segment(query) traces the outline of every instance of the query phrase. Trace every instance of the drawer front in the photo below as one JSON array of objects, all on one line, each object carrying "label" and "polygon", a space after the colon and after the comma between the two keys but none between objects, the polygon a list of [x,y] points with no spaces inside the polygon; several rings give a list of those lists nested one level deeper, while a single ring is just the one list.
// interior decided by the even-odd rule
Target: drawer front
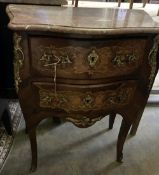
[{"label": "drawer front", "polygon": [[94,112],[110,110],[113,108],[118,108],[122,107],[126,105],[131,101],[133,96],[136,89],[136,81],[126,81],[128,82],[123,82],[113,83],[105,85],[95,85],[85,86],[81,85],[81,86],[74,85],[58,84],[56,86],[56,90],[54,84],[48,83],[34,82],[33,85],[34,90],[39,107],[42,108],[58,109],[62,110],[67,113],[88,113],[92,111]]},{"label": "drawer front", "polygon": [[144,52],[146,47],[146,39],[124,39],[104,40],[100,41],[94,40],[80,40],[53,38],[45,38],[31,37],[30,39],[31,67],[32,74],[39,76],[43,76],[54,77],[56,71],[57,78],[63,78],[84,79],[88,78],[90,79],[105,78],[109,77],[120,76],[133,73],[142,64],[144,56]]}]

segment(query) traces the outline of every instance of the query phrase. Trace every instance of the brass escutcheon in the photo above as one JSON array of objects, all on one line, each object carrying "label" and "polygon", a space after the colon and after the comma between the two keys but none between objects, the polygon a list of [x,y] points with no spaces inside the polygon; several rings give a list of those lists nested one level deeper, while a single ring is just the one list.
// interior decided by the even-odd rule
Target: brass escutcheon
[{"label": "brass escutcheon", "polygon": [[83,98],[83,102],[85,107],[92,107],[93,106],[94,98],[90,95],[88,94],[87,96]]},{"label": "brass escutcheon", "polygon": [[89,53],[88,58],[89,65],[90,67],[94,67],[95,66],[97,62],[99,57],[95,50],[94,49],[90,52],[92,53]]}]

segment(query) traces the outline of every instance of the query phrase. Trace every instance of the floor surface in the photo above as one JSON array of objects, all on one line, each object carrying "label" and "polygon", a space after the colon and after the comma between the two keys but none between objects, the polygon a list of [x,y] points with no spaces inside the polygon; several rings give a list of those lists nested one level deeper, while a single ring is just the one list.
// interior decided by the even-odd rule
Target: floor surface
[{"label": "floor surface", "polygon": [[[76,127],[72,124],[67,122],[57,126],[54,125],[51,119],[43,121],[37,131],[38,141],[38,153],[39,157],[38,162],[38,170],[32,174],[39,175],[110,175],[159,175],[159,108],[155,106],[153,107],[146,107],[136,136],[128,138],[125,144],[124,151],[124,163],[120,164],[115,161],[116,155],[116,143],[121,121],[121,116],[117,117],[113,130],[108,130],[108,116],[94,125],[86,129],[81,129]],[[29,174],[29,170],[31,158],[30,151],[30,146],[28,138],[24,131],[24,122],[23,120],[16,136],[9,156],[2,170],[1,175],[24,175]]]}]

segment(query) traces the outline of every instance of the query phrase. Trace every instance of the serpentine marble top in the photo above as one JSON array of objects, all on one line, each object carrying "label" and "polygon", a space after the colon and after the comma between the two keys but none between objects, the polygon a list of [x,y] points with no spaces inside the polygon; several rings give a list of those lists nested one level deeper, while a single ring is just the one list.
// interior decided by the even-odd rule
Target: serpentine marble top
[{"label": "serpentine marble top", "polygon": [[6,3],[21,4],[36,4],[39,5],[37,4],[46,5],[62,5],[67,4],[67,0],[0,0],[0,3]]},{"label": "serpentine marble top", "polygon": [[115,34],[136,33],[159,33],[159,23],[156,23],[147,13],[142,10],[117,9],[111,8],[78,8],[66,7],[44,6],[40,6],[18,5],[9,5],[7,8],[7,12],[11,20],[9,24],[9,27],[14,30],[43,31],[63,32],[67,33],[94,34]]}]

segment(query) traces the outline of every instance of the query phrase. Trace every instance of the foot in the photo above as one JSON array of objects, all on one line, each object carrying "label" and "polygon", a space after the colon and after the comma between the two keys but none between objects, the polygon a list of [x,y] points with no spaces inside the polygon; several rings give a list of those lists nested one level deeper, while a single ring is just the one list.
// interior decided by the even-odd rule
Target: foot
[{"label": "foot", "polygon": [[119,154],[121,155],[117,155],[117,162],[122,163],[123,163],[122,158],[123,160],[123,153]]}]

